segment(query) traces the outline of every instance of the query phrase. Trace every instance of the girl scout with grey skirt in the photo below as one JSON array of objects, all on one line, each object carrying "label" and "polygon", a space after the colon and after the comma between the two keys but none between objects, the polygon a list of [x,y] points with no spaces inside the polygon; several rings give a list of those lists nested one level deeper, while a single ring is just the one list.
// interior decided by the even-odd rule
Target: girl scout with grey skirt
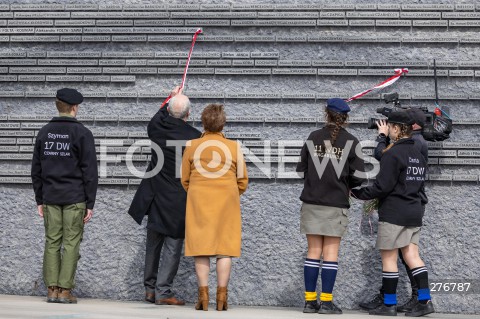
[{"label": "girl scout with grey skirt", "polygon": [[406,316],[422,316],[434,312],[428,282],[428,271],[419,255],[418,243],[426,197],[420,195],[423,189],[426,166],[425,158],[414,145],[414,141],[411,137],[411,126],[414,122],[406,112],[391,112],[388,117],[390,139],[395,142],[385,150],[380,162],[380,170],[373,185],[368,187],[352,190],[352,195],[357,198],[365,200],[379,198],[379,222],[376,246],[381,251],[383,274],[384,304],[377,308],[370,311],[371,315],[389,315],[394,317],[397,313],[396,306],[397,302],[396,291],[399,276],[397,264],[398,250],[400,248],[406,262],[411,270],[418,287],[418,302],[411,310],[406,312]]},{"label": "girl scout with grey skirt", "polygon": [[[350,108],[344,100],[337,98],[327,100],[326,115],[326,126],[311,133],[301,151],[301,159],[297,166],[296,172],[303,173],[304,179],[304,188],[300,197],[303,203],[301,210],[301,233],[306,234],[308,245],[308,251],[304,266],[305,292],[305,305],[303,313],[341,314],[342,310],[334,304],[332,294],[338,267],[338,254],[341,238],[345,233],[348,221],[347,215],[349,206],[349,192],[351,188],[361,185],[362,179],[353,176],[355,171],[364,172],[364,160],[357,157],[355,151],[359,141],[343,128],[346,122]],[[322,292],[320,296],[320,305],[317,301],[316,287],[320,266],[320,260],[323,255],[323,260],[321,276],[322,284]]]}]

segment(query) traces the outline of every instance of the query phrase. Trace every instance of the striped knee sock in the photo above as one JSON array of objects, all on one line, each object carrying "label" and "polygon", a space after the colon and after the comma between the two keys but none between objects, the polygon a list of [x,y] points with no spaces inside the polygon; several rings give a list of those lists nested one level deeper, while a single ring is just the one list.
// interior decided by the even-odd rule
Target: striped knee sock
[{"label": "striped knee sock", "polygon": [[315,301],[317,298],[316,288],[318,279],[320,264],[320,260],[306,258],[304,264],[304,270],[305,292],[305,301]]},{"label": "striped knee sock", "polygon": [[397,272],[389,272],[383,271],[383,276],[382,280],[384,291],[384,304],[388,306],[392,306],[397,304],[397,298],[396,291],[399,277],[399,273]]},{"label": "striped knee sock", "polygon": [[418,301],[425,304],[426,303],[430,300],[431,300],[430,291],[428,281],[428,272],[427,267],[423,266],[421,267],[415,268],[411,270],[418,287]]},{"label": "striped knee sock", "polygon": [[322,285],[322,291],[320,296],[320,300],[324,302],[331,302],[333,299],[333,294],[332,294],[335,282],[338,269],[338,262],[332,262],[323,260],[322,271],[321,275]]}]

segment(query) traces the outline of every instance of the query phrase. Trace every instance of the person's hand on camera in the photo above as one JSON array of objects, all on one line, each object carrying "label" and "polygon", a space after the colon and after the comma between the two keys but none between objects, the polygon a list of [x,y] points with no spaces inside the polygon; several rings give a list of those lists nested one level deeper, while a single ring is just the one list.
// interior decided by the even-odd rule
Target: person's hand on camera
[{"label": "person's hand on camera", "polygon": [[388,124],[386,120],[378,120],[377,123],[378,131],[379,135],[381,134],[385,134],[383,135],[388,136],[389,131]]}]

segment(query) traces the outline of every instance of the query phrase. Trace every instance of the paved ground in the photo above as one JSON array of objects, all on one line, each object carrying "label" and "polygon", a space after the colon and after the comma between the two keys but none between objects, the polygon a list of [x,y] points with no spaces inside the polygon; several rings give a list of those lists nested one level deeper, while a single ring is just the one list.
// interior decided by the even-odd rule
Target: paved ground
[{"label": "paved ground", "polygon": [[[4,295],[0,295],[0,318],[14,319],[19,318],[64,319],[116,319],[139,318],[172,319],[223,318],[234,319],[239,318],[258,319],[307,318],[317,318],[328,319],[332,318],[373,319],[368,314],[356,311],[345,311],[343,316],[331,315],[303,314],[300,308],[262,307],[244,307],[234,306],[226,312],[218,312],[213,309],[212,303],[208,312],[194,310],[193,305],[187,305],[182,307],[174,306],[158,306],[141,302],[127,302],[93,299],[81,299],[77,305],[52,304],[46,303],[44,298],[39,297]],[[444,314],[433,314],[424,318],[461,319],[469,319],[480,318],[480,315]]]}]

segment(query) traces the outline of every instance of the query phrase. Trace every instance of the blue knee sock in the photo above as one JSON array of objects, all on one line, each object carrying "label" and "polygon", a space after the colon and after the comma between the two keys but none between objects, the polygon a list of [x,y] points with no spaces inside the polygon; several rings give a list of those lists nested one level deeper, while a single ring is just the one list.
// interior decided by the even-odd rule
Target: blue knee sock
[{"label": "blue knee sock", "polygon": [[333,299],[333,294],[332,294],[335,282],[338,269],[338,262],[323,261],[321,277],[322,283],[322,292],[320,298],[321,301],[326,302],[331,302]]},{"label": "blue knee sock", "polygon": [[304,269],[305,293],[305,301],[313,301],[317,299],[316,289],[319,272],[320,264],[320,260],[305,258]]}]

